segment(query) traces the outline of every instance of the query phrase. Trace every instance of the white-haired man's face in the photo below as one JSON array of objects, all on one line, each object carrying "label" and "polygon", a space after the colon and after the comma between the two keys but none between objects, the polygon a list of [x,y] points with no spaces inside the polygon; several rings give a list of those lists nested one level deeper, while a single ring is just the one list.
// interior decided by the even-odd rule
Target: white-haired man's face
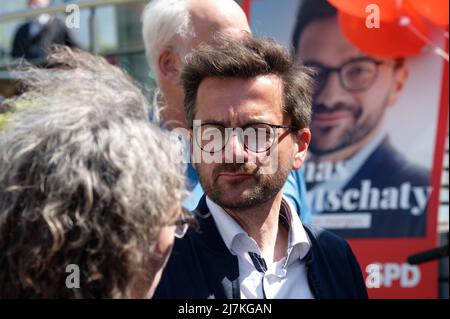
[{"label": "white-haired man's face", "polygon": [[202,43],[212,44],[217,33],[222,33],[233,36],[239,37],[251,31],[245,14],[241,7],[233,0],[216,0],[212,1],[196,0],[192,0],[187,3],[194,35],[185,41],[178,35],[174,37],[169,45],[162,48],[158,55],[156,63],[156,69],[158,81],[166,103],[165,107],[162,111],[162,120],[167,123],[170,127],[186,127],[186,122],[183,104],[184,96],[182,85],[180,80],[181,72],[184,62],[185,55],[196,49]]}]

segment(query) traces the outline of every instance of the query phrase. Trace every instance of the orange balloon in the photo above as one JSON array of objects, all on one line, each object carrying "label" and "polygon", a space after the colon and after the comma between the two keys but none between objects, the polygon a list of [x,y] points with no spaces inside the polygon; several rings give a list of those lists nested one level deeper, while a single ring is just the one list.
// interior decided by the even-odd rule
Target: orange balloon
[{"label": "orange balloon", "polygon": [[411,13],[407,14],[410,19],[410,26],[404,26],[400,25],[399,20],[392,22],[380,22],[380,28],[367,28],[366,23],[366,19],[353,16],[343,12],[338,12],[338,16],[340,27],[343,33],[352,44],[367,54],[387,58],[394,58],[412,56],[418,54],[426,43],[420,39],[411,29],[411,27],[416,29],[421,33],[426,36],[428,31],[422,19],[418,14]]},{"label": "orange balloon", "polygon": [[372,10],[370,6],[374,4],[378,6],[381,21],[395,21],[401,13],[402,9],[402,0],[328,0],[328,2],[340,11],[353,16],[361,18],[365,18],[371,14]]},{"label": "orange balloon", "polygon": [[449,25],[449,0],[408,0],[409,4],[420,14],[432,22],[436,24],[444,27]]}]

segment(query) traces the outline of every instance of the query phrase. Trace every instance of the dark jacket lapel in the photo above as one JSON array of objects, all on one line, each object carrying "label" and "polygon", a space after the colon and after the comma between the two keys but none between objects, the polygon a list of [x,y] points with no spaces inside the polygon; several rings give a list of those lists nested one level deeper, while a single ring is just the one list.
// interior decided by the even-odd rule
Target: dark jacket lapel
[{"label": "dark jacket lapel", "polygon": [[192,234],[192,244],[197,247],[196,251],[201,262],[205,276],[210,284],[210,289],[213,291],[216,298],[236,299],[240,299],[239,274],[239,266],[237,257],[231,254],[224,242],[220,234],[212,216],[206,204],[206,198],[204,195],[193,213],[196,215],[199,226],[197,232]]}]

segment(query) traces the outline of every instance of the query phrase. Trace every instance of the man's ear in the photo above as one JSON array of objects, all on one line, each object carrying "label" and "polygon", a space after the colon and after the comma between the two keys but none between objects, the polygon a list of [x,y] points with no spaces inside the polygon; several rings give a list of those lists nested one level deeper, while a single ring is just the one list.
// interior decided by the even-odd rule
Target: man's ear
[{"label": "man's ear", "polygon": [[179,57],[173,49],[169,47],[164,47],[161,51],[158,57],[158,67],[160,71],[160,76],[164,78],[165,80],[173,83],[174,84],[178,84],[181,70],[181,62]]},{"label": "man's ear", "polygon": [[295,146],[295,150],[294,159],[292,165],[292,169],[297,170],[302,166],[306,158],[307,152],[311,137],[311,133],[309,129],[305,128],[306,129],[302,129],[297,132],[294,138]]},{"label": "man's ear", "polygon": [[404,60],[400,65],[395,68],[394,67],[393,81],[392,86],[390,90],[387,102],[387,106],[390,106],[395,105],[401,92],[408,77],[408,70],[406,66]]}]

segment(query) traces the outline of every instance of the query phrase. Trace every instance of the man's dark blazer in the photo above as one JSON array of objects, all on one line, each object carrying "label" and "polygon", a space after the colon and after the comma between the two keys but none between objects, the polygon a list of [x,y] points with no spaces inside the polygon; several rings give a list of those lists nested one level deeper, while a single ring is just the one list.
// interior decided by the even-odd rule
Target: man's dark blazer
[{"label": "man's dark blazer", "polygon": [[[194,213],[198,222],[198,227],[189,231],[183,239],[177,239],[167,265],[163,273],[161,281],[155,293],[154,298],[161,299],[204,299],[209,298],[232,299],[240,299],[239,267],[237,257],[231,254],[224,242],[219,232],[206,204],[204,195]],[[323,299],[342,298],[368,298],[360,267],[348,244],[344,240],[325,230],[312,226],[306,225],[305,229],[312,246],[307,254],[301,261],[306,263],[308,283],[315,298]]]},{"label": "man's dark blazer", "polygon": [[52,16],[48,22],[43,27],[38,34],[31,36],[30,31],[31,22],[26,22],[18,28],[13,41],[13,48],[11,54],[12,58],[22,58],[36,62],[46,62],[44,61],[39,61],[47,58],[48,50],[52,44],[57,44],[66,45],[70,47],[79,47],[78,43],[63,21],[56,17]]},{"label": "man's dark blazer", "polygon": [[[411,207],[402,209],[400,205],[395,209],[357,209],[358,213],[370,212],[372,216],[371,229],[345,229],[333,230],[334,233],[344,238],[369,238],[392,237],[419,237],[425,235],[426,227],[426,209],[416,216],[411,213],[411,208],[418,205],[412,191],[415,187],[425,191],[430,186],[430,172],[423,168],[411,163],[400,153],[394,148],[387,137],[386,137],[370,156],[346,185],[343,189],[344,192],[350,189],[361,189],[362,181],[370,181],[371,188],[379,189],[382,195],[382,190],[388,188],[400,190],[402,184],[408,183],[411,187],[408,198],[408,203]],[[337,213],[325,210],[321,214],[332,213]],[[397,203],[401,201],[399,192]],[[342,210],[338,212],[346,212]]]}]

